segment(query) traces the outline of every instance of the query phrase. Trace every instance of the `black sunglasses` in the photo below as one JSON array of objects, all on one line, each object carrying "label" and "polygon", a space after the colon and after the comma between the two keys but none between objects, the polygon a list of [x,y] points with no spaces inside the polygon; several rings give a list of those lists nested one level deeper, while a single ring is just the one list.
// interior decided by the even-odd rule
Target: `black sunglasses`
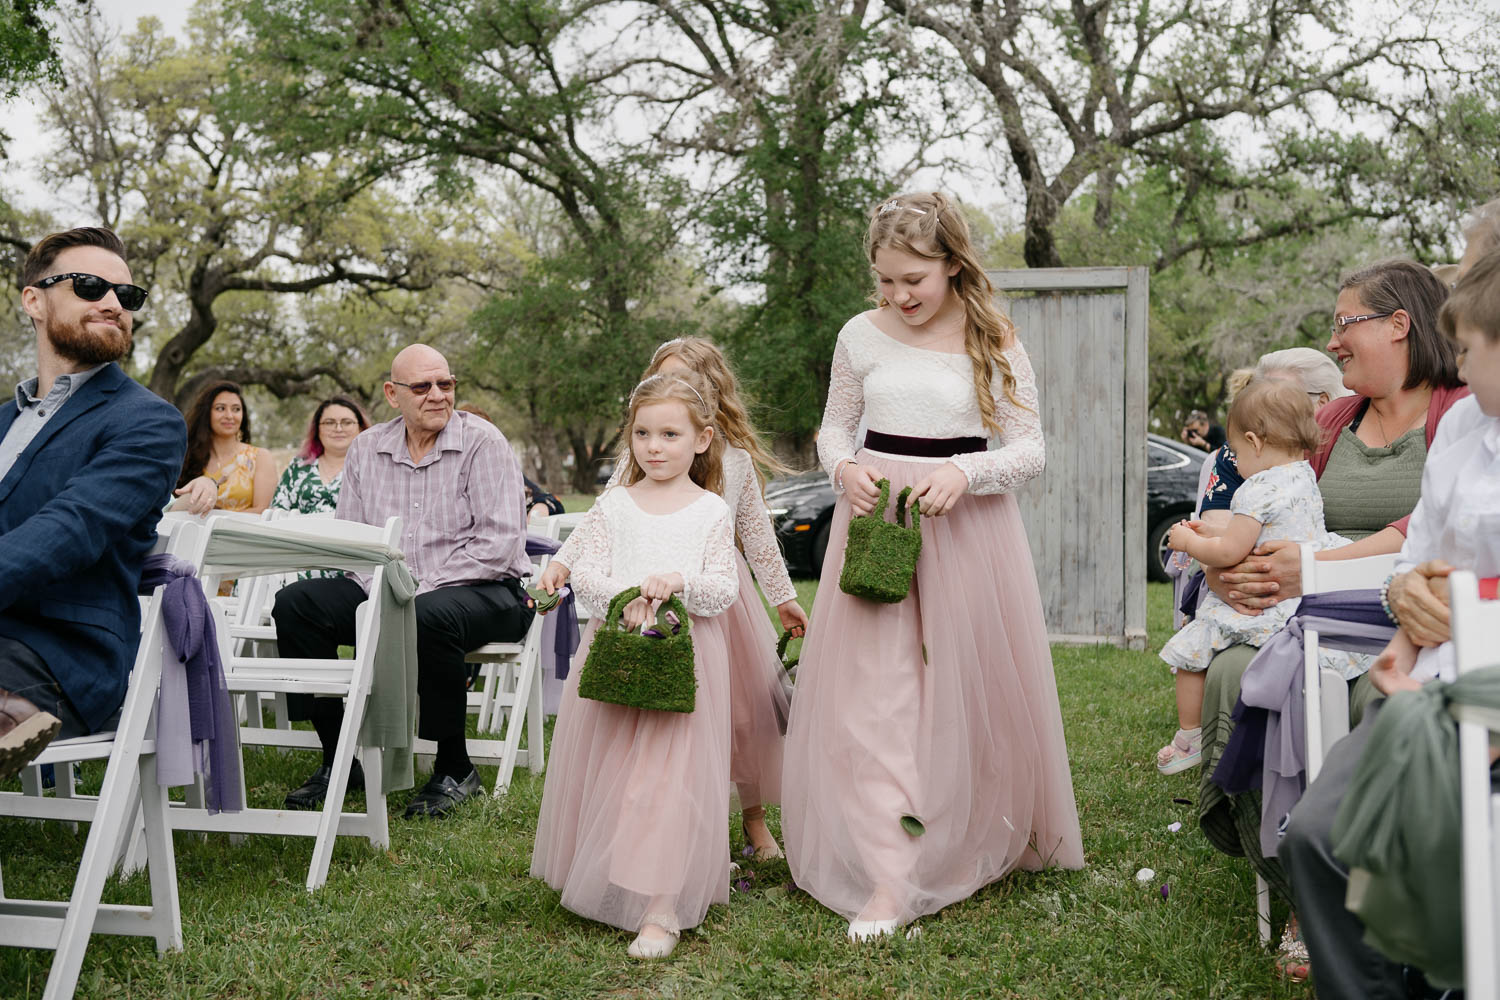
[{"label": "black sunglasses", "polygon": [[427,395],[435,385],[442,393],[447,394],[454,391],[458,382],[457,377],[451,377],[434,381],[421,381],[414,383],[408,383],[392,380],[392,384],[408,388],[414,395],[421,396]]},{"label": "black sunglasses", "polygon": [[66,280],[72,280],[74,293],[80,298],[86,301],[100,301],[109,291],[113,290],[122,308],[128,311],[138,311],[145,303],[148,293],[144,288],[131,284],[114,284],[101,277],[91,274],[74,272],[54,275],[36,282],[35,287],[45,289]]}]

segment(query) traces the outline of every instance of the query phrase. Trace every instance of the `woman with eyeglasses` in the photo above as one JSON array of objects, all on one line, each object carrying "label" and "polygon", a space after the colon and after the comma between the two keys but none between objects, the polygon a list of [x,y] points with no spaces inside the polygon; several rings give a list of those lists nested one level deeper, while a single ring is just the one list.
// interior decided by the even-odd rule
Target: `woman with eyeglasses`
[{"label": "woman with eyeglasses", "polygon": [[[1316,412],[1324,439],[1308,458],[1318,478],[1327,530],[1355,540],[1352,544],[1318,553],[1319,560],[1349,559],[1400,551],[1407,523],[1418,500],[1425,457],[1442,414],[1468,392],[1459,379],[1455,347],[1439,331],[1436,319],[1449,290],[1428,268],[1409,260],[1389,260],[1361,269],[1341,281],[1327,350],[1336,357],[1351,395],[1329,401]],[[1202,714],[1199,823],[1208,839],[1226,854],[1246,856],[1271,888],[1290,900],[1287,878],[1276,859],[1264,855],[1260,838],[1262,798],[1257,790],[1229,794],[1212,780],[1234,727],[1232,715],[1239,696],[1241,678],[1257,650],[1234,645],[1216,655],[1205,674]],[[1268,542],[1235,567],[1205,570],[1206,586],[1237,611],[1252,615],[1281,601],[1301,597],[1300,548],[1294,543]],[[1293,920],[1288,922],[1277,959],[1277,971],[1296,982],[1307,978],[1309,961]],[[1378,694],[1367,677],[1351,670],[1350,708],[1355,721]]]},{"label": "woman with eyeglasses", "polygon": [[355,437],[370,425],[360,405],[347,397],[337,396],[322,401],[312,415],[302,448],[280,477],[270,507],[306,514],[332,511],[336,508],[343,467],[347,452]]},{"label": "woman with eyeglasses", "polygon": [[251,444],[251,421],[241,388],[230,380],[210,383],[201,393],[188,413],[188,447],[173,509],[203,515],[214,509],[260,513],[270,504],[276,481],[275,461],[268,450]]}]

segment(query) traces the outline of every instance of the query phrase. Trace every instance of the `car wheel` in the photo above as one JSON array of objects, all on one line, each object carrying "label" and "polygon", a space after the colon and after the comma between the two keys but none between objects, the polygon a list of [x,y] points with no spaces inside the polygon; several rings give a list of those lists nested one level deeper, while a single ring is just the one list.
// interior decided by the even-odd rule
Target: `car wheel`
[{"label": "car wheel", "polygon": [[1159,582],[1170,582],[1171,578],[1166,571],[1166,563],[1172,552],[1166,543],[1171,527],[1186,515],[1177,512],[1164,518],[1152,527],[1148,535],[1147,554],[1147,574],[1149,580]]},{"label": "car wheel", "polygon": [[814,577],[821,578],[824,561],[828,545],[831,526],[831,521],[827,521],[820,528],[814,540],[811,555],[812,568]]}]

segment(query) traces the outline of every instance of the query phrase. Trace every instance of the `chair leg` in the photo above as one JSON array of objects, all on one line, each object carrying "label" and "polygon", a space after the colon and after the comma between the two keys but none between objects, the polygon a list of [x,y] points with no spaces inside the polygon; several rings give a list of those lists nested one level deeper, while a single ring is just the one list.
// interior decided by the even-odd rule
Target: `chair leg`
[{"label": "chair leg", "polygon": [[331,769],[329,788],[320,817],[307,883],[307,891],[314,891],[325,883],[330,864],[349,774],[355,754],[357,739],[366,699],[366,693],[355,688],[346,699],[344,717]]},{"label": "chair leg", "polygon": [[138,793],[145,836],[145,844],[152,899],[152,921],[158,953],[183,950],[183,941],[178,891],[171,827],[168,815],[169,803],[166,789],[158,786],[155,756],[147,756],[140,759]]},{"label": "chair leg", "polygon": [[130,798],[130,784],[138,779],[138,761],[144,729],[143,724],[132,733],[118,733],[116,747],[109,760],[96,810],[86,843],[43,996],[45,1000],[65,1000],[74,996],[84,956],[99,910],[103,887],[113,865],[118,830],[125,821]]},{"label": "chair leg", "polygon": [[368,839],[373,848],[380,850],[388,849],[390,845],[388,809],[386,794],[383,786],[382,753],[379,747],[370,747],[359,750],[365,777],[366,812],[371,831]]},{"label": "chair leg", "polygon": [[519,753],[521,736],[525,728],[532,700],[531,693],[535,665],[524,662],[517,667],[516,689],[513,695],[504,733],[502,757],[493,792],[497,797],[508,790]]},{"label": "chair leg", "polygon": [[530,667],[531,678],[530,695],[527,711],[528,767],[533,774],[541,774],[545,769],[544,730],[544,681],[539,660]]},{"label": "chair leg", "polygon": [[1270,944],[1271,936],[1270,905],[1269,888],[1261,876],[1257,874],[1256,879],[1256,908],[1258,937],[1262,945]]}]

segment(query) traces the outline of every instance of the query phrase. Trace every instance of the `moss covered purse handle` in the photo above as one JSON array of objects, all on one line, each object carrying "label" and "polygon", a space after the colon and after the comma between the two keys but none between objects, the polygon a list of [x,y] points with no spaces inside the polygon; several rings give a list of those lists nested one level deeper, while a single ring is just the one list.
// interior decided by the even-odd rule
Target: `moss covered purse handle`
[{"label": "moss covered purse handle", "polygon": [[777,649],[777,657],[782,661],[783,667],[788,673],[794,672],[800,657],[794,657],[787,659],[787,650],[790,642],[797,637],[788,630],[782,632],[778,640]]},{"label": "moss covered purse handle", "polygon": [[[679,621],[679,632],[684,633],[691,632],[691,619],[677,594],[673,594],[670,598],[660,603],[656,611],[656,625],[658,629],[666,629],[669,635],[672,627],[665,621],[665,614],[670,611],[675,613]],[[617,626],[623,630],[623,611],[628,604],[635,599],[642,596],[640,586],[633,586],[619,593],[610,602],[605,619],[606,624]]]}]

